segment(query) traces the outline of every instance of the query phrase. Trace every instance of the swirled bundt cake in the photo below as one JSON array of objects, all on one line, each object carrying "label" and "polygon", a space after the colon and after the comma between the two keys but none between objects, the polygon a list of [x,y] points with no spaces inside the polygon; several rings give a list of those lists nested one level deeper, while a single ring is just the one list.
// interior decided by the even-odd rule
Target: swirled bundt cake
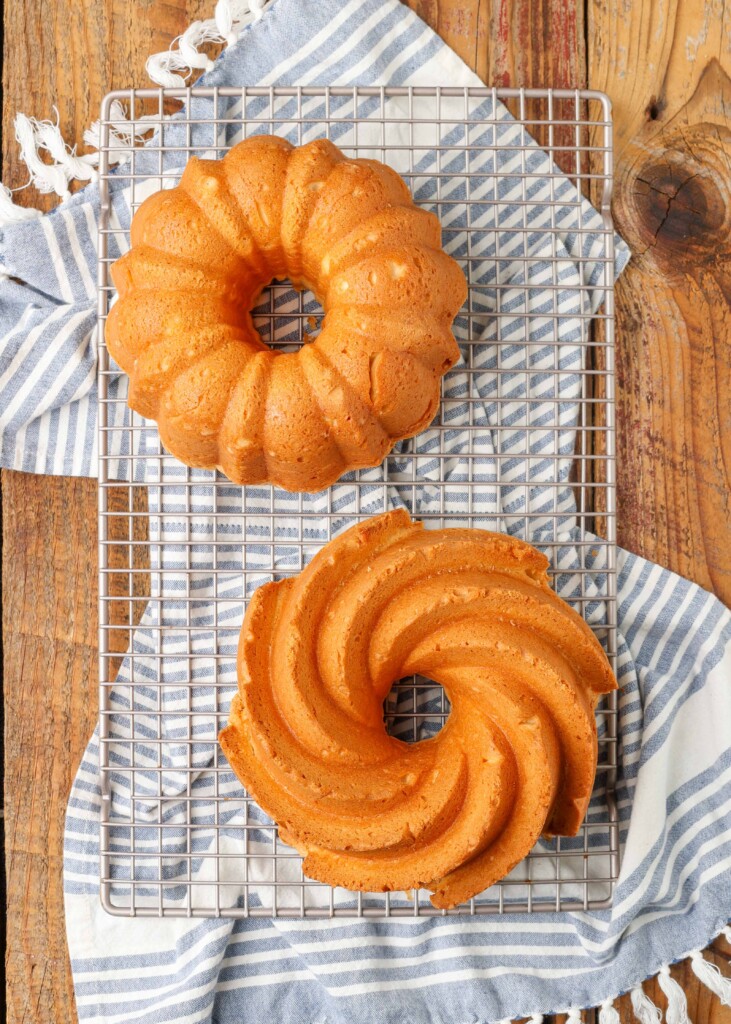
[{"label": "swirled bundt cake", "polygon": [[[187,465],[219,469],[237,484],[269,482],[293,491],[314,491],[328,486],[348,470],[378,465],[397,440],[415,435],[430,423],[438,407],[441,377],[460,355],[450,327],[466,296],[465,278],[457,263],[442,251],[440,224],[434,215],[417,207],[399,174],[378,161],[348,158],[325,138],[297,148],[278,137],[257,135],[237,144],[220,162],[191,158],[177,187],[154,194],[143,203],[131,222],[131,250],[113,265],[112,275],[119,297],[107,320],[106,339],[110,353],[130,379],[128,404],[144,416],[157,420],[164,447]],[[261,291],[274,279],[287,279],[314,292],[326,313],[319,337],[293,353],[275,352],[262,342],[249,314]]]},{"label": "swirled bundt cake", "polygon": [[[529,852],[541,833],[575,835],[586,813],[598,761],[594,709],[600,695],[617,687],[607,659],[588,625],[548,587],[546,558],[531,546],[514,538],[476,529],[426,530],[400,509],[355,526],[325,547],[298,577],[265,585],[254,593],[241,631],[238,659],[239,687],[220,741],[231,765],[252,796],[279,825],[281,837],[303,852],[305,875],[353,890],[378,891],[427,887],[437,908],[454,907],[495,883]],[[444,685],[452,705],[447,722],[436,736],[410,745],[385,733],[382,703],[396,679],[418,672]]]}]

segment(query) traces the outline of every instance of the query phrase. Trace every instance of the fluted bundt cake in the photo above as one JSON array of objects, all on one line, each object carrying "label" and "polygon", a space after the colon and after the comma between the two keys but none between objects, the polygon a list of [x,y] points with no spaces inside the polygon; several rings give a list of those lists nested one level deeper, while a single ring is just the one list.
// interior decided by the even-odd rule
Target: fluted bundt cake
[{"label": "fluted bundt cake", "polygon": [[[131,250],[113,265],[112,275],[119,297],[107,320],[106,339],[110,353],[130,378],[129,406],[157,423],[164,446],[187,465],[219,469],[237,484],[269,482],[293,491],[314,491],[329,485],[350,469],[379,465],[396,440],[415,435],[430,423],[438,407],[441,377],[460,355],[450,327],[466,296],[465,278],[457,263],[442,251],[439,219],[416,206],[400,175],[379,161],[347,158],[325,138],[297,148],[279,137],[257,135],[238,144],[220,162],[191,158],[177,187],[154,194],[143,203],[131,222]],[[275,352],[262,342],[249,314],[259,294],[274,279],[287,279],[314,292],[326,315],[318,338],[295,352]]]},{"label": "fluted bundt cake", "polygon": [[[460,904],[502,877],[529,852],[541,833],[575,835],[586,813],[598,761],[594,709],[600,695],[617,687],[602,648],[585,622],[549,588],[546,557],[516,538],[474,529],[425,530],[400,509],[355,526],[325,547],[298,577],[265,585],[254,593],[241,631],[238,659],[239,687],[220,741],[231,765],[252,796],[278,824],[282,838],[303,852],[305,874],[333,885],[368,891],[431,889],[433,905],[445,909]],[[382,704],[395,679],[419,672],[444,685],[452,705],[447,722],[436,736],[411,745],[386,734]]]}]

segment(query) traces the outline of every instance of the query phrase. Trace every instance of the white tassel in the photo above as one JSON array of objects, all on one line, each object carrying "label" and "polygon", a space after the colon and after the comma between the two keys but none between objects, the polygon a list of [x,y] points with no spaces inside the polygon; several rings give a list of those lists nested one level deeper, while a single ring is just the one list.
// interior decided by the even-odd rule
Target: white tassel
[{"label": "white tassel", "polygon": [[731,944],[731,926],[726,926],[721,933],[724,937],[727,942]]},{"label": "white tassel", "polygon": [[146,60],[146,72],[153,82],[165,88],[180,88],[185,86],[188,75],[184,76],[174,73],[179,70],[191,71],[186,63],[178,52],[171,50],[152,55]]},{"label": "white tassel", "polygon": [[[55,121],[41,120],[18,113],[15,120],[16,137],[20,147],[20,157],[27,165],[30,175],[29,184],[33,185],[42,193],[54,192],[65,200],[71,195],[69,185],[72,180],[95,181],[98,175],[100,135],[100,122],[96,122],[84,132],[84,142],[96,151],[80,156],[66,144],[60,132],[58,110]],[[120,101],[114,101],[110,108],[111,127],[108,133],[108,161],[113,164],[128,160],[135,142],[144,137],[155,126],[144,121],[159,121],[158,115],[145,115],[131,124]],[[9,224],[40,216],[40,211],[14,206],[11,190],[0,183],[0,224]],[[53,162],[47,163],[41,156],[42,151],[47,153]]]},{"label": "white tassel", "polygon": [[543,1014],[533,1014],[530,1018],[530,1024],[543,1024]]},{"label": "white tassel", "polygon": [[[119,100],[113,100],[110,106],[107,136],[107,158],[112,165],[128,161],[135,143],[143,139],[156,125],[144,122],[159,122],[159,114],[142,115],[130,123],[123,105]],[[97,120],[84,133],[83,137],[86,144],[98,150],[101,142],[101,123]],[[97,161],[99,154],[95,154]]]},{"label": "white tassel", "polygon": [[[87,181],[96,179],[99,154],[95,153],[78,156],[64,141],[60,131],[56,110],[56,123],[49,120],[42,121],[19,114],[15,118],[16,137],[20,147],[20,156],[29,168],[32,184],[42,193],[54,192],[64,200],[70,197],[69,183],[73,180]],[[45,162],[40,155],[41,150],[47,152],[52,157],[52,163]]]},{"label": "white tassel", "polygon": [[[25,220],[36,219],[42,216],[41,211],[33,208],[27,208],[18,206],[13,202],[11,190],[0,182],[0,225],[6,225],[20,222]],[[7,276],[7,272],[4,272],[4,268],[0,268],[0,274]]]},{"label": "white tassel", "polygon": [[581,1010],[577,1007],[570,1007],[567,1012],[567,1024],[581,1024]]},{"label": "white tassel", "polygon": [[18,114],[15,119],[16,138],[20,147],[20,156],[29,168],[32,183],[42,193],[49,193],[54,192],[63,199],[69,198],[70,193],[68,187],[68,179],[63,167],[55,164],[51,165],[47,164],[40,158],[34,120],[23,114]]},{"label": "white tassel", "polygon": [[56,123],[49,121],[39,121],[33,118],[29,119],[33,125],[35,132],[36,142],[39,149],[44,149],[51,155],[55,165],[62,168],[66,176],[67,183],[74,179],[87,181],[96,178],[96,172],[94,165],[98,160],[96,153],[77,157],[75,148],[71,149],[64,141],[59,128],[59,119],[58,110],[54,108],[56,115]]},{"label": "white tassel", "polygon": [[262,16],[264,9],[266,6],[267,0],[249,0],[249,8],[253,16],[253,20],[259,20]]},{"label": "white tassel", "polygon": [[731,1007],[731,978],[724,977],[717,966],[704,958],[699,951],[693,951],[690,956],[692,970],[703,984],[718,997],[722,1004]]},{"label": "white tassel", "polygon": [[[67,145],[60,133],[58,111],[55,122],[37,120],[21,113],[16,116],[15,129],[21,157],[29,169],[30,181],[41,193],[54,193],[64,200],[71,196],[69,185],[73,180],[92,181],[98,177],[100,134],[100,122],[96,121],[83,133],[84,142],[95,151],[78,156],[76,149]],[[260,19],[269,0],[218,0],[213,19],[193,22],[185,32],[172,43],[169,51],[151,56],[147,63],[149,75],[156,84],[172,88],[184,86],[193,69],[209,71],[214,64],[199,48],[207,42],[234,44],[245,25]],[[107,159],[112,165],[129,159],[134,145],[155,127],[153,122],[159,122],[159,115],[145,115],[130,122],[121,103],[115,100],[110,106],[111,124],[107,134]],[[11,191],[0,183],[0,225],[15,223],[40,216],[40,211],[15,206]],[[48,153],[52,162],[44,161],[40,152]]]},{"label": "white tassel", "polygon": [[236,42],[237,37],[233,30],[234,17],[232,7],[230,0],[218,0],[214,14],[214,20],[221,36],[226,42],[228,48]]},{"label": "white tassel", "polygon": [[608,998],[600,1005],[598,1019],[598,1024],[620,1024],[620,1015],[614,1006],[614,1002],[612,998]]},{"label": "white tassel", "polygon": [[228,47],[234,44],[245,25],[261,18],[268,0],[218,0],[213,19],[193,22],[187,30],[173,42],[168,50],[149,57],[146,64],[147,74],[156,84],[166,88],[180,88],[185,86],[193,70],[211,71],[214,62],[198,49],[205,43],[225,43]]},{"label": "white tassel", "polygon": [[640,1024],[660,1024],[662,1018],[662,1014],[660,1010],[644,992],[640,984],[631,990],[631,1000],[633,1011]]},{"label": "white tassel", "polygon": [[199,69],[207,72],[213,69],[214,63],[206,54],[199,52],[198,47],[207,42],[220,42],[221,40],[215,21],[196,21],[179,37],[178,44],[180,54],[191,69]]},{"label": "white tassel", "polygon": [[660,987],[667,999],[666,1024],[691,1024],[688,1015],[687,999],[680,985],[672,978],[668,965],[663,965],[658,974],[658,982]]},{"label": "white tassel", "polygon": [[239,29],[249,20],[259,20],[268,0],[225,0],[218,0],[214,14],[214,20],[221,36],[226,40],[227,46],[233,45],[238,37],[238,33],[234,31],[234,25],[238,23]]}]

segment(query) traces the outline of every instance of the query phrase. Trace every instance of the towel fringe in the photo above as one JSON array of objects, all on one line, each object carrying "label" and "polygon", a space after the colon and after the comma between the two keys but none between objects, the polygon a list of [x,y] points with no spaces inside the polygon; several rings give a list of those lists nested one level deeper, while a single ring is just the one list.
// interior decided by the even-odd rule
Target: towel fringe
[{"label": "towel fringe", "polygon": [[[32,185],[42,194],[56,193],[63,201],[71,196],[69,185],[73,180],[96,181],[98,174],[100,135],[100,122],[95,122],[84,134],[84,142],[95,150],[81,156],[65,143],[60,130],[58,112],[55,107],[56,120],[39,120],[20,113],[15,118],[15,131],[20,150],[20,157],[29,169],[29,181],[22,189]],[[142,122],[153,117],[141,117],[131,125],[121,102],[114,100],[110,108],[112,124],[109,134],[108,161],[114,165],[129,159],[131,142],[141,140],[153,127]],[[13,191],[0,183],[0,225],[14,223],[41,216],[41,210],[18,207],[13,201]],[[50,156],[50,163],[45,160],[42,154]]]},{"label": "towel fringe", "polygon": [[[60,129],[58,111],[54,108],[56,120],[39,120],[19,112],[15,119],[15,131],[21,159],[29,169],[29,182],[21,188],[33,185],[41,194],[55,194],[64,202],[71,196],[70,185],[73,181],[94,182],[98,176],[100,133],[100,124],[97,120],[83,134],[83,142],[94,150],[81,155],[64,141]],[[224,43],[228,48],[235,43],[240,33],[248,24],[260,19],[269,0],[217,0],[213,19],[193,22],[186,31],[171,43],[169,50],[151,56],[146,63],[147,72],[153,82],[164,87],[184,87],[194,70],[210,71],[214,62],[199,48],[206,43]],[[108,158],[111,164],[129,159],[130,144],[141,140],[153,128],[143,123],[153,117],[141,117],[130,123],[122,104],[116,100],[111,104]],[[17,207],[13,200],[13,191],[0,182],[0,227],[41,216],[40,210]],[[154,115],[154,120],[159,122],[159,115]]]},{"label": "towel fringe", "polygon": [[676,980],[671,977],[669,965],[665,964],[660,969],[658,976],[658,982],[660,987],[667,999],[666,1024],[691,1024],[688,1014],[688,1009],[686,996],[683,990]]},{"label": "towel fringe", "polygon": [[724,977],[717,966],[704,958],[699,950],[690,953],[691,968],[698,978],[710,991],[716,995],[722,1004],[731,1007],[731,978]]},{"label": "towel fringe", "polygon": [[[688,1015],[687,998],[680,984],[671,976],[669,963],[660,967],[656,979],[667,1000],[666,1024],[692,1024]],[[698,978],[724,1005],[731,1006],[731,979],[723,976],[717,966],[703,957],[699,950],[687,954],[694,972]],[[629,991],[633,1012],[639,1024],[661,1024],[663,1017],[662,1011],[643,990],[641,982]],[[605,999],[598,1007],[598,1024],[620,1024],[620,1015],[614,1004],[620,995],[615,995]],[[574,1006],[569,1009],[550,1011],[567,1016],[567,1024],[581,1024],[581,1008]],[[528,1018],[529,1024],[543,1024],[544,1016],[539,1013],[521,1015]],[[731,924],[718,933],[731,943]],[[496,1022],[496,1024],[514,1024],[506,1018]]]},{"label": "towel fringe", "polygon": [[[13,201],[11,190],[0,182],[0,226],[10,224],[19,223],[26,220],[36,219],[42,216],[41,210],[17,206]],[[0,265],[0,274],[2,274],[2,268]]]},{"label": "towel fringe", "polygon": [[614,1005],[614,998],[605,999],[599,1007],[598,1024],[620,1024],[620,1016]]},{"label": "towel fringe", "polygon": [[168,50],[149,56],[145,68],[152,81],[161,86],[169,88],[184,88],[193,70],[211,71],[214,62],[198,49],[205,43],[225,43],[228,48],[236,41],[240,32],[250,23],[261,18],[267,0],[218,0],[213,18],[203,21],[195,21],[178,37],[171,44]]},{"label": "towel fringe", "polygon": [[659,1024],[662,1020],[662,1014],[659,1008],[646,994],[640,984],[633,988],[630,994],[632,1007],[635,1016],[641,1024]]},{"label": "towel fringe", "polygon": [[[109,163],[119,164],[130,159],[130,148],[134,143],[142,140],[159,122],[159,114],[142,115],[136,118],[134,122],[130,122],[124,104],[118,100],[112,100],[109,113],[107,146]],[[83,137],[85,144],[98,150],[101,143],[101,122],[97,119],[89,128],[84,131]]]},{"label": "towel fringe", "polygon": [[[39,192],[46,194],[54,192],[62,198],[67,198],[70,194],[68,187],[69,180],[65,168],[54,159],[54,163],[48,164],[41,158],[39,150],[47,148],[39,134],[41,123],[19,112],[15,119],[15,134],[20,150],[20,157],[29,169],[31,182]],[[46,141],[49,141],[52,130],[58,131],[58,124],[54,125],[50,122],[44,122],[43,126],[47,129]],[[62,146],[64,140],[60,140]]]}]

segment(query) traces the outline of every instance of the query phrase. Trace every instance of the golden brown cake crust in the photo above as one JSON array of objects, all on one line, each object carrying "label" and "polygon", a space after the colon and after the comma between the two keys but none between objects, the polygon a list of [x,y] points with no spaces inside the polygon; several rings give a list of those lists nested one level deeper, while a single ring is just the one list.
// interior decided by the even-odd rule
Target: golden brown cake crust
[{"label": "golden brown cake crust", "polygon": [[[431,889],[436,907],[454,907],[493,884],[527,854],[541,833],[574,835],[585,818],[598,760],[594,705],[617,684],[601,647],[584,620],[550,590],[545,557],[528,544],[511,537],[474,529],[424,530],[401,509],[358,524],[327,545],[298,577],[266,585],[255,592],[242,625],[238,658],[239,690],[220,740],[230,764],[256,801],[279,824],[282,835],[304,854],[304,874],[331,884],[364,891]],[[409,745],[385,733],[382,703],[395,680],[417,672],[443,684],[452,703],[449,718],[436,737]]]},{"label": "golden brown cake crust", "polygon": [[[395,171],[376,161],[347,158],[327,139],[296,148],[277,136],[256,135],[238,144],[220,162],[191,158],[177,187],[149,196],[131,221],[131,249],[111,267],[119,297],[106,322],[106,341],[111,355],[130,378],[129,406],[157,422],[164,447],[187,465],[219,469],[237,484],[272,483],[292,491],[317,491],[336,481],[345,471],[378,465],[397,440],[416,435],[432,421],[438,405],[441,377],[460,356],[450,325],[466,297],[466,282],[459,265],[442,251],[440,223],[434,215],[415,206],[406,185]],[[289,277],[297,287],[311,288],[326,312],[319,337],[293,353],[276,352],[262,343],[249,314],[262,289],[273,280]]]}]

